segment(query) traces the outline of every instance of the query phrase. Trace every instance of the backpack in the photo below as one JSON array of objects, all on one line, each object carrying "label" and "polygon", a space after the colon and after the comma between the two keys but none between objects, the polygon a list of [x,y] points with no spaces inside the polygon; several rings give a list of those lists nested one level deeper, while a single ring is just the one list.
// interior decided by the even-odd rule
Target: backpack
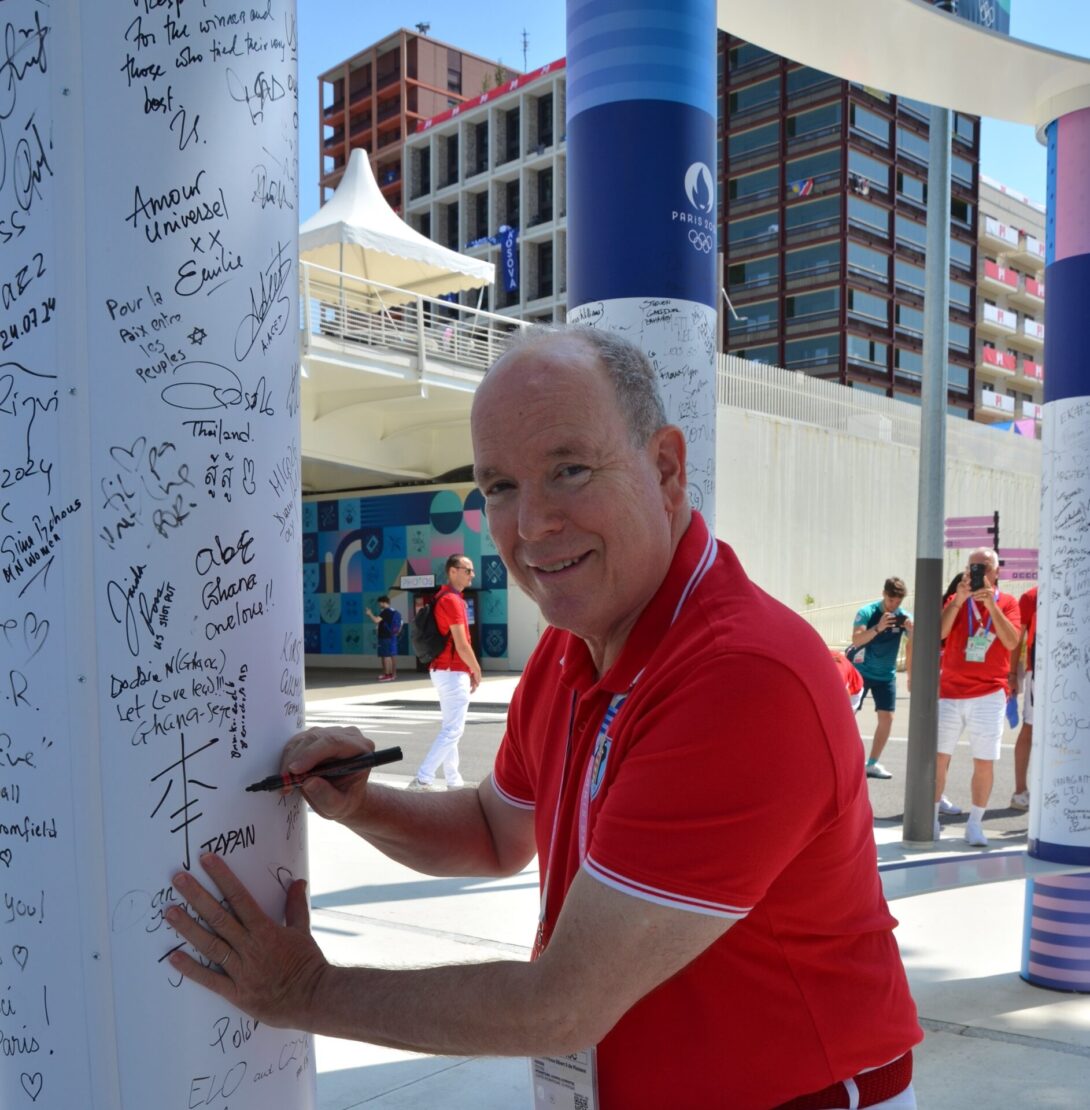
[{"label": "backpack", "polygon": [[422,664],[428,665],[444,651],[450,636],[445,636],[439,631],[434,612],[434,604],[442,594],[441,589],[433,598],[431,602],[425,604],[414,616],[410,625],[410,640],[413,652]]}]

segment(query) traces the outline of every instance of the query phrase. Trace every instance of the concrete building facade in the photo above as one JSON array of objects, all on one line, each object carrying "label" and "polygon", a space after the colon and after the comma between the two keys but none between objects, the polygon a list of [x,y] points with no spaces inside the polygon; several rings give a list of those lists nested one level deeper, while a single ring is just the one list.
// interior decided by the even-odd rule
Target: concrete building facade
[{"label": "concrete building facade", "polygon": [[418,123],[502,83],[518,71],[403,28],[365,48],[319,76],[319,197],[323,204],[338,185],[352,149],[361,148],[369,152],[375,176],[388,202],[399,212],[402,206],[402,148],[406,137]]},{"label": "concrete building facade", "polygon": [[[482,308],[529,321],[564,321],[566,312],[567,224],[566,214],[565,65],[563,58],[420,122],[404,144],[405,219],[412,227],[445,246],[495,262],[498,280],[481,301]],[[511,247],[487,239],[498,239],[503,226],[516,231],[512,269]],[[477,294],[462,294],[462,303],[477,304]]]}]

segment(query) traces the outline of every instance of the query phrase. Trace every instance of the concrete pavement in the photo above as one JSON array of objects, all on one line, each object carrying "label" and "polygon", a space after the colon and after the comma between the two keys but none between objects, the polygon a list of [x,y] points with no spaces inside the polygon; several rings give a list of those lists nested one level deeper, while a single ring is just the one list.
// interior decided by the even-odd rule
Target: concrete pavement
[{"label": "concrete pavement", "polygon": [[[983,871],[997,876],[1020,874],[1025,861],[1020,849],[1007,845],[981,853],[953,837],[924,852],[903,848],[899,824],[879,820],[875,832],[879,864],[898,925],[898,941],[927,1036],[916,1052],[916,1087],[921,1108],[972,1107],[977,1110],[1014,1106],[1082,1110],[1090,1100],[1090,996],[1060,994],[1032,986],[1019,979],[1025,882],[1020,878],[934,890],[950,883],[978,883]],[[312,922],[317,940],[333,961],[397,967],[506,958],[527,959],[537,910],[537,865],[507,880],[437,879],[420,876],[392,862],[341,828],[313,815],[309,816]],[[329,1038],[317,1038],[318,1110],[425,1108],[519,1110],[530,1105],[528,1069],[524,1060],[434,1058]],[[308,704],[332,710],[340,701],[435,700],[428,677],[407,676],[389,685],[320,673],[308,675]],[[488,676],[474,701],[507,702],[518,676]],[[392,784],[408,782],[410,768],[405,773],[375,776]]]}]

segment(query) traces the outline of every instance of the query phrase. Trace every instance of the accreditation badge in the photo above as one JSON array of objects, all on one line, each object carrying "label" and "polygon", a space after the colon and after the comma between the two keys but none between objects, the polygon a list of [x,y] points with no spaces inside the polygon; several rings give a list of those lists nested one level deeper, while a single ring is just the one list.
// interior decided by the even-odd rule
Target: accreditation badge
[{"label": "accreditation badge", "polygon": [[968,638],[966,643],[965,658],[967,662],[978,663],[985,662],[987,653],[996,636],[994,632],[982,632]]},{"label": "accreditation badge", "polygon": [[596,1068],[596,1049],[592,1047],[569,1055],[554,1057],[536,1057],[529,1060],[534,1110],[599,1110]]}]

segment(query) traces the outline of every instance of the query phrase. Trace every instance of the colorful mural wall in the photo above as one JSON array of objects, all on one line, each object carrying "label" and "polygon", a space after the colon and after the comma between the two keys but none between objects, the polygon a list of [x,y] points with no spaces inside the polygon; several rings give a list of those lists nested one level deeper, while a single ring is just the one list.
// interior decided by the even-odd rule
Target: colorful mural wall
[{"label": "colorful mural wall", "polygon": [[[445,580],[444,562],[452,554],[463,553],[472,558],[477,569],[476,582],[481,661],[507,659],[508,576],[493,544],[485,521],[483,497],[474,486],[464,486],[305,501],[302,508],[305,645],[306,654],[359,656],[376,655],[375,627],[365,614],[366,607],[377,611],[376,598],[385,593],[408,622],[411,599],[398,588],[402,576],[434,575],[437,585]],[[402,631],[401,654],[410,655],[406,627]]]}]

